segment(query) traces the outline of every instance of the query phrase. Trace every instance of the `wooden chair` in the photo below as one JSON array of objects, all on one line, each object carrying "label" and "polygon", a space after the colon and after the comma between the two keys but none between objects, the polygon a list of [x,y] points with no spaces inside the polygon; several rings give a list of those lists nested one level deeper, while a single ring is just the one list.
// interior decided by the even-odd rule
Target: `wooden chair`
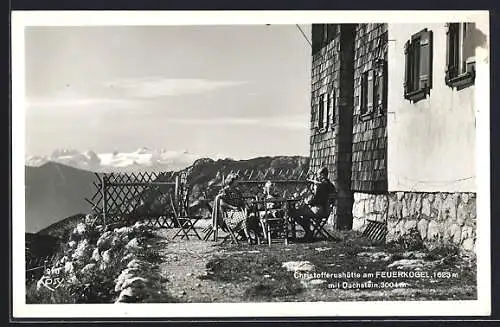
[{"label": "wooden chair", "polygon": [[[264,235],[264,238],[270,247],[273,243],[283,243],[288,246],[289,236],[289,231],[288,226],[289,224],[287,203],[286,200],[282,200],[283,207],[278,209],[269,209],[265,200],[263,200],[257,214],[259,217],[260,224]],[[260,213],[262,213],[262,217],[260,217]],[[279,213],[278,217],[275,213]]]},{"label": "wooden chair", "polygon": [[219,241],[219,234],[218,236],[219,229],[228,234],[222,238],[221,244],[231,241],[231,243],[239,244],[239,236],[237,232],[230,228],[225,222],[225,220],[228,216],[228,211],[221,207],[221,196],[217,195],[214,200],[212,208],[212,224],[204,230],[205,232],[203,239],[206,240],[210,239],[212,236],[214,241]]},{"label": "wooden chair", "polygon": [[330,214],[334,209],[336,205],[336,199],[337,199],[335,195],[331,195],[329,199],[329,209],[327,213],[323,216],[318,219],[311,219],[312,234],[313,238],[316,237],[324,237],[328,240],[335,240],[335,236],[334,238],[326,229],[326,224],[328,221]]},{"label": "wooden chair", "polygon": [[174,215],[174,221],[176,222],[179,229],[174,235],[172,239],[174,239],[179,236],[181,239],[185,238],[189,241],[189,236],[194,236],[200,240],[202,239],[196,230],[195,225],[196,221],[200,218],[193,220],[188,216],[179,216],[174,204],[172,197],[170,195],[170,201]]}]

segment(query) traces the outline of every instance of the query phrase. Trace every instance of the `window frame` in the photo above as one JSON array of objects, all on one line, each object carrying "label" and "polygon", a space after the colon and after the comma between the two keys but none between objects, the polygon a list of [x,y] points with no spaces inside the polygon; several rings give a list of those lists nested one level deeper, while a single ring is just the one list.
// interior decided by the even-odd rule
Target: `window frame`
[{"label": "window frame", "polygon": [[463,59],[464,39],[464,29],[471,28],[471,23],[446,23],[446,60],[445,81],[446,85],[457,90],[462,90],[475,84],[475,59],[467,61]]},{"label": "window frame", "polygon": [[[365,71],[361,74],[360,97],[359,104],[360,112],[360,116],[363,121],[385,113],[387,106],[388,85],[387,70],[387,61],[384,59],[376,59],[373,65],[373,68]],[[371,94],[371,100],[370,97],[370,92]]]},{"label": "window frame", "polygon": [[[415,103],[426,98],[429,95],[432,88],[433,72],[433,31],[426,28],[414,34],[410,38],[405,44],[404,48],[405,60],[404,93],[404,98]],[[422,67],[426,69],[426,71],[422,71]],[[427,59],[424,63],[423,58]]]}]

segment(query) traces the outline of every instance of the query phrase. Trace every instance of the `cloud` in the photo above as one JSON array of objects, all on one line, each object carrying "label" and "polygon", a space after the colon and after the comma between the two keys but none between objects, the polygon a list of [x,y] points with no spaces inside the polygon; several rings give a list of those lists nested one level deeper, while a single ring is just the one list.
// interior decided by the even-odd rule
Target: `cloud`
[{"label": "cloud", "polygon": [[241,81],[221,81],[202,79],[176,79],[156,77],[150,77],[148,78],[133,78],[121,79],[105,83],[104,86],[128,97],[145,98],[152,98],[168,96],[195,94],[203,93],[229,87],[245,84],[247,82]]},{"label": "cloud", "polygon": [[119,105],[130,104],[130,101],[125,100],[121,99],[105,98],[59,98],[56,97],[52,98],[46,98],[26,99],[26,106],[29,107],[47,108],[72,107],[85,107],[87,106],[92,107],[98,105]]},{"label": "cloud", "polygon": [[309,129],[309,117],[305,115],[303,116],[293,116],[271,117],[257,117],[251,118],[229,117],[220,117],[204,119],[194,118],[178,118],[168,119],[166,123],[173,124],[193,125],[202,126],[225,126],[229,125],[236,126],[259,126],[265,128],[277,128],[299,130],[303,131]]}]

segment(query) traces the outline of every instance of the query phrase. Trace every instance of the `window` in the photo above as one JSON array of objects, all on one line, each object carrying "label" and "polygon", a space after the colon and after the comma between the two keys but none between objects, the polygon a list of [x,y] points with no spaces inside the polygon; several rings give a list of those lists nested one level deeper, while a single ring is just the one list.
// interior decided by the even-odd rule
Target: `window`
[{"label": "window", "polygon": [[432,87],[432,32],[425,29],[412,36],[411,40],[407,41],[405,45],[405,70],[404,93],[405,99],[415,102],[425,98],[429,94]]},{"label": "window", "polygon": [[383,59],[379,59],[374,64],[374,68],[365,72],[361,75],[360,100],[360,110],[362,119],[371,117],[376,113],[381,114],[386,110],[387,96],[387,78],[385,78],[387,71],[387,62]]},{"label": "window", "polygon": [[332,126],[336,124],[336,100],[335,93],[333,90],[330,94],[330,97],[329,106],[331,114],[331,118],[330,118]]},{"label": "window", "polygon": [[475,51],[471,37],[473,29],[473,23],[449,23],[447,26],[447,38],[446,59],[447,64],[445,76],[445,81],[448,86],[457,88],[459,90],[474,84],[475,74]]},{"label": "window", "polygon": [[361,115],[365,115],[373,111],[373,89],[374,85],[373,78],[373,70],[368,70],[362,74],[361,79]]},{"label": "window", "polygon": [[328,94],[324,94],[319,97],[319,102],[317,106],[318,110],[317,123],[316,125],[319,131],[322,132],[329,130],[330,126],[335,125],[335,95],[334,90]]}]

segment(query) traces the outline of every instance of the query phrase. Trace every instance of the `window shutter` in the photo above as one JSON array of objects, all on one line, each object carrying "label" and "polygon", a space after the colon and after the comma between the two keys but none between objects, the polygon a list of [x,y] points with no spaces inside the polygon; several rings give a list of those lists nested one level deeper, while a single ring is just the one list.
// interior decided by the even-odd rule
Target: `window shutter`
[{"label": "window shutter", "polygon": [[319,100],[318,121],[318,128],[321,129],[325,126],[323,124],[324,122],[324,103],[323,96],[321,96]]},{"label": "window shutter", "polygon": [[457,24],[453,23],[447,23],[446,40],[446,65],[445,80],[447,85],[452,78],[457,75],[457,63],[456,59],[457,51],[456,45],[457,37]]},{"label": "window shutter", "polygon": [[373,70],[369,70],[367,76],[367,91],[366,98],[367,96],[366,102],[367,100],[367,112],[371,112],[373,111],[374,103],[374,72]]},{"label": "window shutter", "polygon": [[330,115],[330,105],[331,101],[330,96],[329,94],[325,95],[324,94],[325,108],[326,108],[324,118],[324,125],[328,130]]},{"label": "window shutter", "polygon": [[420,58],[419,69],[420,67],[419,76],[419,89],[424,90],[432,88],[432,31],[425,31],[421,34],[420,41]]},{"label": "window shutter", "polygon": [[331,122],[332,120],[332,125],[335,125],[336,123],[336,95],[334,91],[331,92],[332,96],[331,104],[332,108],[331,113],[332,111],[332,115]]},{"label": "window shutter", "polygon": [[376,104],[379,110],[380,113],[384,107],[385,103],[384,92],[385,94],[385,61],[382,61],[378,70],[377,75],[377,83],[378,81],[376,93],[377,91],[377,98],[378,102]]},{"label": "window shutter", "polygon": [[404,89],[404,93],[405,95],[409,93],[409,89],[410,63],[409,57],[410,55],[410,40],[405,43],[404,49],[405,59],[404,84],[403,82]]},{"label": "window shutter", "polygon": [[362,73],[361,75],[360,82],[361,82],[359,96],[359,103],[360,113],[363,114],[365,113],[367,109],[366,96],[366,87],[367,83],[366,78],[366,73]]},{"label": "window shutter", "polygon": [[313,24],[312,27],[312,52],[313,54],[320,50],[321,49],[324,35],[324,29],[323,24]]}]

